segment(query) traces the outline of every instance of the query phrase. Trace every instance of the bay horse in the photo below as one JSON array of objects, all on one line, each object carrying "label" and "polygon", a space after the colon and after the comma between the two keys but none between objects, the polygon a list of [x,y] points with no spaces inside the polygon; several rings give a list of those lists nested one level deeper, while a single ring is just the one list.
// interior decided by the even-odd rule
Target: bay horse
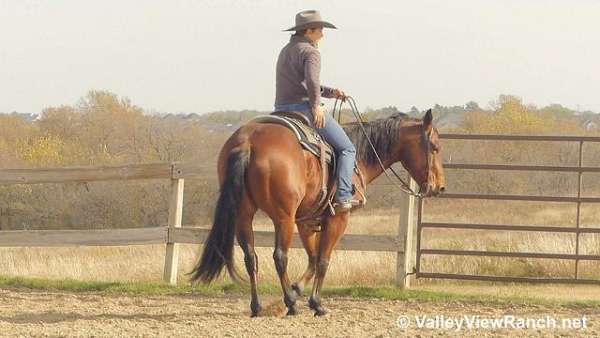
[{"label": "bay horse", "polygon": [[[216,207],[212,226],[199,261],[191,273],[193,281],[211,282],[226,268],[233,279],[239,281],[240,277],[234,266],[233,246],[235,236],[244,254],[245,266],[251,283],[251,316],[257,316],[261,310],[257,290],[258,261],[254,246],[253,218],[258,209],[264,211],[273,222],[275,231],[275,245],[273,258],[283,292],[283,299],[290,315],[297,314],[296,299],[301,293],[303,286],[315,277],[308,304],[316,316],[327,313],[321,304],[320,293],[328,267],[331,253],[347,226],[349,212],[323,216],[320,232],[315,232],[314,228],[298,224],[297,228],[308,257],[308,267],[298,281],[292,284],[287,272],[288,259],[287,254],[291,244],[296,219],[311,211],[319,199],[321,176],[329,174],[322,171],[317,157],[302,148],[292,131],[278,124],[256,123],[251,121],[234,132],[221,149],[218,161],[220,194]],[[357,163],[367,185],[384,171],[369,143],[368,136],[386,168],[399,161],[417,183],[422,196],[432,196],[444,191],[445,185],[438,131],[433,125],[431,109],[421,119],[409,117],[402,113],[364,123],[364,131],[358,123],[345,124],[344,128],[355,146]]]}]

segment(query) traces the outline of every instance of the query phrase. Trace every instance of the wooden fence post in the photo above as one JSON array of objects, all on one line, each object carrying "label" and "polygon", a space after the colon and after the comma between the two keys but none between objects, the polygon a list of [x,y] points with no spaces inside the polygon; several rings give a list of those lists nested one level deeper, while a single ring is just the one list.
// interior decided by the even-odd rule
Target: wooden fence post
[{"label": "wooden fence post", "polygon": [[[397,262],[396,285],[402,288],[409,288],[413,276],[408,273],[412,273],[415,265],[415,249],[414,245],[415,239],[415,230],[416,226],[414,217],[415,205],[415,197],[406,193],[400,207],[400,217],[398,229],[398,241]],[[410,182],[410,186],[413,191],[416,191],[417,187],[416,183],[411,177]]]},{"label": "wooden fence post", "polygon": [[182,220],[183,202],[184,179],[171,179],[170,193],[168,215],[168,235],[166,247],[166,251],[164,269],[164,275],[163,277],[164,281],[172,285],[176,285],[177,281],[179,244],[171,242],[171,229],[181,227]]}]

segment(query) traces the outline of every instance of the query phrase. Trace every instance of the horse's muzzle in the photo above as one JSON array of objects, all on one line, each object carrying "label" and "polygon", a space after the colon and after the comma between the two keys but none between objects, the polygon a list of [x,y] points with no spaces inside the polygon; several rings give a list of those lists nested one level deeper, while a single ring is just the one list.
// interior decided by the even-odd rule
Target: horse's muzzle
[{"label": "horse's muzzle", "polygon": [[432,184],[426,183],[420,187],[420,193],[425,197],[434,197],[439,195],[444,192],[445,192],[445,186],[435,186],[435,188]]}]

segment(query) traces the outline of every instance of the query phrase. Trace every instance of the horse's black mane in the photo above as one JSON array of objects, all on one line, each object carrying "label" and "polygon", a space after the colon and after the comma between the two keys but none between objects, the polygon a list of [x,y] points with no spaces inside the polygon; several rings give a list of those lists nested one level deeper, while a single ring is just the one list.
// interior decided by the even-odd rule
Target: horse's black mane
[{"label": "horse's black mane", "polygon": [[[399,130],[402,124],[407,121],[420,122],[420,119],[412,118],[403,113],[397,113],[388,117],[366,122],[363,124],[367,134],[374,146],[383,161],[391,155],[391,149],[398,140],[400,135]],[[377,164],[377,158],[372,150],[368,140],[365,136],[358,122],[343,124],[344,129],[355,146],[356,150],[356,159],[368,165]]]}]

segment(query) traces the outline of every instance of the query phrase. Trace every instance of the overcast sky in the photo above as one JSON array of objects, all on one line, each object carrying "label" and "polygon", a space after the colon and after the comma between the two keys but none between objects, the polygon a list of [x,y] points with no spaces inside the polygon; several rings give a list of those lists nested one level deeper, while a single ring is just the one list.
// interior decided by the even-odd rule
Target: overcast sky
[{"label": "overcast sky", "polygon": [[323,61],[321,78],[323,84],[344,89],[356,98],[361,108],[394,105],[404,111],[414,105],[422,109],[436,104],[461,105],[472,99],[485,106],[500,94],[515,94],[538,106],[560,103],[575,109],[600,111],[600,0],[544,0],[362,1],[356,0],[322,1],[251,1],[217,0],[212,1],[50,0],[0,0],[0,112],[40,112],[44,107],[75,103],[91,89],[103,89],[131,99],[133,103],[146,109],[164,112],[204,112],[229,109],[271,109],[274,97],[275,62],[280,49],[289,40],[289,34],[280,31],[293,25],[294,15],[302,9],[320,9],[324,18],[338,26],[339,30],[327,30],[320,47]]}]

